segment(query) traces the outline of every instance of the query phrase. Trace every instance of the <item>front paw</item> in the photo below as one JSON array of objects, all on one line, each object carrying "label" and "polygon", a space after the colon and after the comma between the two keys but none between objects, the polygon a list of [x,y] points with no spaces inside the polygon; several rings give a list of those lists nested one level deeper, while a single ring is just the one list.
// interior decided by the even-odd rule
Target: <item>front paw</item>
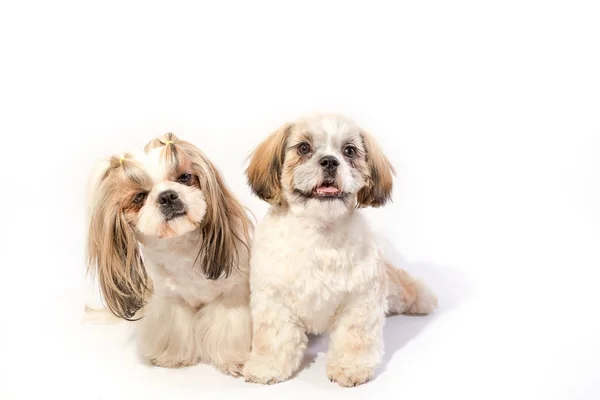
[{"label": "front paw", "polygon": [[232,363],[226,363],[218,365],[215,365],[216,368],[223,373],[227,375],[230,375],[234,377],[239,377],[243,375],[244,368],[244,364],[242,363],[230,362]]},{"label": "front paw", "polygon": [[277,367],[277,362],[271,358],[261,357],[256,357],[250,359],[244,366],[243,374],[246,381],[255,383],[272,385],[286,380],[289,378],[289,374]]},{"label": "front paw", "polygon": [[151,364],[158,367],[171,368],[180,368],[194,365],[198,364],[199,360],[189,359],[181,359],[173,358],[163,355],[151,358],[149,360]]},{"label": "front paw", "polygon": [[354,387],[367,382],[372,379],[374,372],[373,368],[350,365],[336,365],[327,365],[327,375],[330,380],[331,381],[336,383],[343,387]]}]

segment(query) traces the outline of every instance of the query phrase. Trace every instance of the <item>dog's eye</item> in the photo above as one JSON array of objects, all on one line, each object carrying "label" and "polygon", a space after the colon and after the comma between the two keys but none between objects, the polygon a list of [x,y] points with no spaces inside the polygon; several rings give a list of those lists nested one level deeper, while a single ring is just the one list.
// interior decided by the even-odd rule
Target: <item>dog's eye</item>
[{"label": "dog's eye", "polygon": [[137,194],[133,200],[134,203],[138,204],[140,203],[146,198],[147,194],[145,192],[141,192]]},{"label": "dog's eye", "polygon": [[189,183],[192,177],[192,175],[188,173],[183,173],[177,179],[179,183],[185,184]]},{"label": "dog's eye", "polygon": [[356,155],[356,148],[353,146],[346,146],[344,149],[344,153],[346,157],[350,158],[354,158]]},{"label": "dog's eye", "polygon": [[301,143],[298,147],[298,154],[301,155],[306,155],[310,153],[311,149],[310,145],[307,143]]}]

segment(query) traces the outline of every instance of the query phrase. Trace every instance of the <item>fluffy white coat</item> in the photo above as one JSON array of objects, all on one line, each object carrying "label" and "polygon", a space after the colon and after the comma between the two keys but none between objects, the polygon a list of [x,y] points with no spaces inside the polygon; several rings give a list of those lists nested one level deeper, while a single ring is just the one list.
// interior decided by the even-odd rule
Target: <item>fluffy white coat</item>
[{"label": "fluffy white coat", "polygon": [[[387,313],[430,313],[437,305],[437,298],[425,285],[385,261],[364,218],[355,207],[362,197],[366,206],[385,201],[360,191],[366,187],[391,184],[379,179],[390,179],[391,166],[373,164],[386,161],[371,139],[352,122],[340,116],[314,115],[285,126],[270,136],[256,151],[248,170],[249,181],[256,193],[273,205],[257,229],[253,244],[250,266],[251,304],[254,337],[251,356],[244,369],[245,380],[266,384],[280,382],[292,376],[300,366],[307,343],[307,333],[330,333],[330,343],[327,358],[327,377],[343,386],[355,386],[370,380],[383,354],[383,327]],[[325,157],[334,157],[338,160],[337,173],[331,172]],[[265,178],[274,164],[279,166],[275,182]],[[385,197],[387,188],[378,187],[379,193]],[[268,163],[272,158],[280,158],[280,162]],[[353,151],[346,150],[349,145],[356,147]]]}]

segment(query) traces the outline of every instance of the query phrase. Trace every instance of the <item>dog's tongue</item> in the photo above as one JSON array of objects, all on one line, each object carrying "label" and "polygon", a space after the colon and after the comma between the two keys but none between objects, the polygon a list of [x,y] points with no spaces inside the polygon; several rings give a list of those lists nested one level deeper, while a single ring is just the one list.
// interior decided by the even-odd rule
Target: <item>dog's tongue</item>
[{"label": "dog's tongue", "polygon": [[340,191],[338,189],[333,186],[321,186],[316,189],[317,194],[318,193],[323,194],[336,194]]}]

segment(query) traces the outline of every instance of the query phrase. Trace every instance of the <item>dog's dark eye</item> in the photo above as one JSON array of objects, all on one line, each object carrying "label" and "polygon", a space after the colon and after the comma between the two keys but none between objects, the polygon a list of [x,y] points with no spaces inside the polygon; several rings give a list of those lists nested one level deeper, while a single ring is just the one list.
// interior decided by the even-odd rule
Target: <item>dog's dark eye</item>
[{"label": "dog's dark eye", "polygon": [[307,143],[301,143],[298,147],[298,154],[301,155],[306,155],[310,153],[311,149],[310,145]]},{"label": "dog's dark eye", "polygon": [[187,173],[183,173],[177,179],[179,183],[186,184],[191,180],[192,176],[191,174]]},{"label": "dog's dark eye", "polygon": [[356,155],[356,148],[353,146],[346,146],[344,149],[344,153],[346,157],[350,158],[354,158]]},{"label": "dog's dark eye", "polygon": [[138,204],[140,203],[146,198],[147,194],[145,192],[141,192],[137,194],[133,200],[134,203]]}]

